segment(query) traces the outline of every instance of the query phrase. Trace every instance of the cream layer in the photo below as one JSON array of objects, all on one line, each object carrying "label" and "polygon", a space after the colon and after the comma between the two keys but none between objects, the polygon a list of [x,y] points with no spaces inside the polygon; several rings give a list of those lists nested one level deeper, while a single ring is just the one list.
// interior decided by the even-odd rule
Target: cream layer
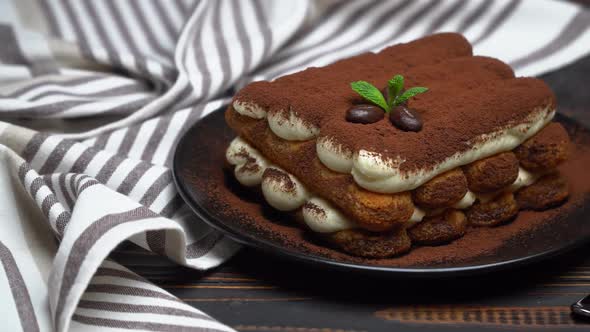
[{"label": "cream layer", "polygon": [[[350,220],[335,207],[325,200],[310,193],[296,177],[282,169],[273,165],[254,148],[241,138],[237,136],[229,146],[226,152],[226,158],[230,164],[235,166],[234,172],[237,180],[242,184],[246,186],[260,185],[266,201],[277,210],[286,211],[292,211],[302,207],[302,214],[305,222],[312,231],[323,233],[329,233],[357,227],[354,221]],[[538,179],[539,175],[533,174],[519,167],[519,174],[516,180],[507,190],[514,191],[532,184]],[[492,195],[486,195],[478,194],[468,191],[462,199],[452,206],[457,209],[468,209],[476,200],[485,201],[491,199]],[[425,211],[416,207],[408,222],[414,224],[420,222],[426,214],[432,215],[434,211]],[[263,177],[263,173],[268,168],[274,168],[273,172],[281,175],[274,177]]]},{"label": "cream layer", "polygon": [[318,157],[323,164],[330,169],[342,173],[350,173],[358,185],[370,191],[381,193],[396,193],[415,189],[438,175],[450,170],[499,153],[512,150],[542,129],[548,123],[552,120],[555,114],[555,109],[549,106],[535,109],[526,120],[519,124],[477,137],[472,142],[468,142],[470,149],[454,154],[432,167],[422,169],[402,170],[405,160],[403,156],[398,156],[394,158],[384,158],[380,153],[364,150],[353,152],[340,145],[334,138],[322,137],[317,127],[307,124],[294,112],[269,114],[260,107],[252,103],[243,103],[238,100],[233,103],[234,110],[243,115],[258,119],[266,118],[270,128],[277,136],[290,141],[301,141],[311,139],[319,135],[316,141],[316,150]]}]

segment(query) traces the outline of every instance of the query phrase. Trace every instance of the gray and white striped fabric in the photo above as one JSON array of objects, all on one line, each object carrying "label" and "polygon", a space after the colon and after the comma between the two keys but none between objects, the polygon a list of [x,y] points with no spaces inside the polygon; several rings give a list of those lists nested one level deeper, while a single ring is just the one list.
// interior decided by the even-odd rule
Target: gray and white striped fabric
[{"label": "gray and white striped fabric", "polygon": [[440,31],[459,31],[473,42],[475,53],[497,57],[510,63],[519,75],[537,75],[574,61],[590,52],[590,12],[565,2],[529,0],[371,1],[174,0],[84,1],[0,0],[0,200],[0,257],[3,268],[0,273],[2,331],[155,330],[233,331],[227,327],[107,258],[111,250],[126,239],[188,267],[205,270],[223,263],[240,247],[195,218],[177,195],[169,168],[173,148],[182,132],[198,119],[226,104],[232,92],[252,80],[271,79],[312,66],[321,66],[339,59]]}]

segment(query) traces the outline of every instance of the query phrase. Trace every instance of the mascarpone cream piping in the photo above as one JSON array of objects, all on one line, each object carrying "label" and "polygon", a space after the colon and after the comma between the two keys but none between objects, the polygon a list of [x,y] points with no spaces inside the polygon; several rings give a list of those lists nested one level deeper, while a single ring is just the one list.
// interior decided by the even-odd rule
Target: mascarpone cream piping
[{"label": "mascarpone cream piping", "polygon": [[[260,153],[241,138],[237,137],[231,143],[226,152],[227,159],[232,165],[236,165],[235,174],[239,182],[245,185],[250,186],[257,184],[261,184],[264,197],[270,205],[279,210],[286,211],[294,210],[302,206],[302,213],[305,222],[311,230],[320,233],[328,233],[348,229],[356,228],[355,223],[346,218],[340,211],[325,200],[311,195],[302,183],[292,175],[276,166],[272,166]],[[454,204],[453,208],[464,210],[468,208],[478,200],[485,202],[493,198],[496,194],[478,194],[468,191],[460,201]],[[515,182],[507,189],[514,191],[534,183],[541,175],[531,173],[519,167],[519,173]],[[281,173],[291,181],[293,185],[291,189],[285,190],[288,186],[280,180],[269,177],[263,179],[262,174],[265,169],[270,167]],[[414,224],[422,221],[425,215],[435,215],[445,210],[425,211],[416,207],[408,222]],[[259,171],[238,172],[237,169],[249,162],[254,162],[261,166]]]},{"label": "mascarpone cream piping", "polygon": [[393,160],[384,161],[378,153],[362,150],[355,154],[353,161],[353,168],[351,172],[356,182],[362,187],[368,190],[381,193],[396,193],[414,189],[440,174],[456,167],[468,164],[477,160],[485,158],[501,152],[512,150],[543,128],[554,116],[555,110],[547,107],[534,112],[526,122],[501,131],[479,137],[475,142],[483,142],[473,144],[471,149],[454,155],[446,159],[431,169],[408,172],[402,172],[400,168],[404,161],[400,158]]},{"label": "mascarpone cream piping", "polygon": [[302,211],[303,217],[305,222],[311,230],[320,233],[330,233],[348,229],[355,228],[355,224],[346,218],[339,210],[335,208],[329,203],[323,199],[317,197],[313,197],[303,206]]},{"label": "mascarpone cream piping", "polygon": [[353,165],[353,154],[351,150],[346,149],[332,139],[327,137],[319,137],[316,142],[316,150],[318,157],[325,166],[334,171],[342,173],[347,173],[351,172]]},{"label": "mascarpone cream piping", "polygon": [[514,182],[509,188],[509,190],[513,192],[518,190],[519,189],[530,185],[537,181],[542,175],[543,174],[537,173],[532,173],[526,170],[521,167],[519,167],[518,175],[516,180]]},{"label": "mascarpone cream piping", "polygon": [[317,136],[320,130],[315,126],[304,122],[293,110],[289,110],[288,113],[284,112],[267,113],[267,111],[262,107],[252,102],[236,100],[232,104],[233,109],[241,115],[250,117],[256,119],[262,119],[267,118],[270,129],[278,136],[286,140],[295,141],[302,141],[311,139]]},{"label": "mascarpone cream piping", "polygon": [[270,166],[275,172],[283,176],[275,177],[263,176],[262,179],[261,188],[266,201],[274,208],[281,211],[291,211],[300,207],[308,200],[310,196],[304,186],[300,182],[300,181],[290,174],[274,166]]},{"label": "mascarpone cream piping", "polygon": [[[323,233],[355,228],[355,223],[349,220],[337,209],[321,198],[312,196],[301,182],[292,175],[268,162],[260,153],[241,138],[237,136],[230,144],[226,152],[226,158],[230,164],[235,165],[234,173],[238,181],[244,185],[249,186],[256,184],[261,184],[261,188],[266,201],[277,210],[287,211],[294,210],[302,206],[304,221],[314,231]],[[241,172],[237,170],[248,163],[255,163],[263,166],[260,171],[251,171],[246,166],[246,171]],[[261,176],[267,168],[273,168],[274,172],[282,174],[281,178]],[[305,208],[305,203],[314,204]],[[290,186],[283,182],[290,181]]]},{"label": "mascarpone cream piping", "polygon": [[408,221],[408,222],[412,224],[412,225],[421,222],[426,214],[427,213],[423,210],[416,207],[415,207],[412,215]]},{"label": "mascarpone cream piping", "polygon": [[453,208],[460,209],[466,209],[473,205],[477,197],[474,193],[468,190],[467,192],[461,200],[457,202],[453,205]]},{"label": "mascarpone cream piping", "polygon": [[291,110],[286,114],[283,112],[268,113],[267,117],[268,123],[271,130],[278,136],[286,140],[293,141],[302,141],[311,139],[319,134],[319,128],[309,124],[307,124]]},{"label": "mascarpone cream piping", "polygon": [[242,185],[249,186],[259,185],[262,181],[262,175],[269,164],[267,160],[256,150],[241,138],[237,136],[230,144],[226,151],[226,158],[230,164],[235,165],[234,172],[236,178]]},{"label": "mascarpone cream piping", "polygon": [[266,117],[266,110],[254,103],[250,102],[244,102],[237,100],[232,104],[234,110],[240,114],[246,116],[256,119],[262,119]]}]

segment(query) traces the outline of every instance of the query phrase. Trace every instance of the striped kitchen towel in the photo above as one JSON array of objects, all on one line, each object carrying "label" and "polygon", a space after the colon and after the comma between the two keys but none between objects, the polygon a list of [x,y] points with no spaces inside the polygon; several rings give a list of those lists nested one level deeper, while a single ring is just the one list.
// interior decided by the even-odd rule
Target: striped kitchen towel
[{"label": "striped kitchen towel", "polygon": [[205,270],[223,263],[240,247],[194,217],[178,195],[169,170],[172,150],[181,133],[198,119],[226,104],[234,91],[252,80],[271,79],[312,66],[321,66],[343,58],[440,31],[459,31],[474,43],[475,53],[497,57],[511,64],[519,75],[537,75],[574,61],[590,52],[590,12],[567,2],[528,0],[372,1],[174,0],[82,1],[0,0],[0,220],[0,257],[3,269],[0,273],[2,331],[155,330],[233,331],[227,327],[111,260],[107,255],[125,239],[188,267]]}]

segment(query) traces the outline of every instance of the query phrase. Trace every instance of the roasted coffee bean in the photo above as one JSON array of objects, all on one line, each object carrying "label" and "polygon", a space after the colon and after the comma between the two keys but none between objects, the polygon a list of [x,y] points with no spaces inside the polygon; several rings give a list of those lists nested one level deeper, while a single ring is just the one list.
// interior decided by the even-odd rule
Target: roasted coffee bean
[{"label": "roasted coffee bean", "polygon": [[392,124],[399,129],[405,131],[412,131],[417,132],[422,129],[422,121],[419,113],[412,109],[402,105],[394,108],[390,113],[389,117]]},{"label": "roasted coffee bean", "polygon": [[359,105],[354,105],[347,110],[346,116],[346,120],[353,123],[357,123],[368,124],[377,122],[384,118],[384,111],[377,106],[366,104],[361,104]]}]

